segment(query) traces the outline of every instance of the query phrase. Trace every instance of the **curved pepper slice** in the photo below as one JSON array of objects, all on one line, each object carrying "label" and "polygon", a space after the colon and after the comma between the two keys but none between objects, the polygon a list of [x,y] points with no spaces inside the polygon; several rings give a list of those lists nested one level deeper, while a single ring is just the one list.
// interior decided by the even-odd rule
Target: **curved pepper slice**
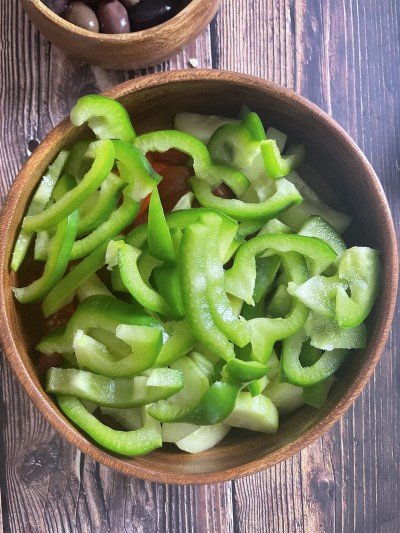
[{"label": "curved pepper slice", "polygon": [[260,142],[260,147],[266,174],[269,178],[274,179],[286,176],[301,165],[304,159],[305,153],[304,145],[293,145],[287,150],[286,154],[282,156],[275,140],[268,139]]},{"label": "curved pepper slice", "polygon": [[85,400],[90,401],[98,405],[116,408],[127,408],[140,407],[149,403],[165,399],[181,390],[184,384],[181,372],[167,368],[151,370],[145,375],[128,378],[115,378],[115,379],[83,370],[73,369],[66,369],[53,367],[46,372],[46,392],[54,394],[67,394]]},{"label": "curved pepper slice", "polygon": [[[280,255],[291,251],[296,252],[310,259],[310,265],[313,269],[310,275],[314,275],[324,271],[337,257],[336,253],[325,243],[313,237],[306,237],[293,234],[284,234],[280,235],[264,234],[255,237],[249,241],[243,243],[236,254],[232,268],[226,272],[226,287],[228,292],[242,299],[250,305],[254,305],[253,297],[256,275],[256,256]],[[303,282],[309,277],[302,278]]]},{"label": "curved pepper slice", "polygon": [[70,396],[59,395],[57,398],[58,403],[62,411],[77,425],[95,440],[98,444],[116,453],[127,456],[135,456],[148,453],[157,448],[162,447],[162,433],[160,423],[147,415],[144,407],[142,413],[143,427],[137,430],[129,431],[121,431],[112,429],[99,421],[96,417],[89,412],[78,399]]},{"label": "curved pepper slice", "polygon": [[302,198],[295,186],[284,178],[282,178],[276,181],[276,189],[272,196],[261,202],[249,203],[236,199],[221,198],[213,194],[213,187],[206,181],[197,176],[189,178],[189,182],[198,201],[202,206],[221,210],[221,211],[235,219],[241,221],[265,221],[275,217],[291,206],[301,202]]},{"label": "curved pepper slice", "polygon": [[[88,208],[86,204],[82,204],[80,211],[80,218],[78,230],[78,236],[91,232],[99,226],[99,224],[108,219],[115,209],[117,205],[120,191],[124,185],[124,182],[114,174],[110,173],[101,185],[98,193],[94,198],[94,202],[91,202],[90,207],[83,212],[84,208]],[[88,201],[92,200],[91,196]]]},{"label": "curved pepper slice", "polygon": [[88,125],[99,139],[117,139],[129,142],[132,142],[136,135],[134,130],[128,113],[124,107],[117,101],[101,95],[87,95],[80,98],[71,111],[70,116],[71,122],[76,126],[81,126],[87,121]]},{"label": "curved pepper slice", "polygon": [[205,267],[207,283],[206,294],[212,317],[216,325],[223,334],[232,342],[238,346],[242,347],[249,343],[251,331],[249,326],[243,318],[238,318],[233,311],[225,289],[225,278],[223,265],[219,258],[218,251],[218,238],[220,229],[221,219],[214,213],[200,216],[200,222],[205,224],[210,228],[207,249],[205,257]]},{"label": "curved pepper slice", "polygon": [[250,183],[248,179],[240,172],[224,166],[215,164],[212,159],[208,150],[204,144],[193,136],[177,130],[168,130],[164,131],[154,132],[143,134],[135,139],[135,145],[145,154],[148,152],[165,152],[174,148],[192,157],[193,161],[194,174],[215,188],[224,183],[239,197],[248,187]]},{"label": "curved pepper slice", "polygon": [[147,309],[154,312],[166,315],[171,315],[171,309],[162,296],[149,286],[145,282],[142,277],[138,268],[138,260],[142,251],[127,244],[122,241],[112,241],[109,246],[116,246],[117,250],[118,266],[122,281],[129,292],[137,301]]},{"label": "curved pepper slice", "polygon": [[73,347],[79,367],[111,378],[124,377],[130,377],[141,373],[149,368],[153,365],[162,346],[162,332],[158,329],[146,326],[124,325],[119,325],[116,330],[116,336],[131,346],[131,353],[122,359],[119,359],[113,356],[102,343],[87,335],[81,330],[76,331],[73,342]]},{"label": "curved pepper slice", "polygon": [[182,320],[177,322],[170,322],[164,325],[169,335],[168,340],[164,343],[156,360],[153,366],[156,367],[161,367],[170,365],[188,353],[196,344],[197,340],[188,324],[186,320]]},{"label": "curved pepper slice", "polygon": [[86,256],[106,241],[113,238],[125,229],[135,218],[139,210],[140,203],[132,199],[132,186],[127,186],[123,192],[123,203],[111,214],[110,218],[99,225],[90,234],[74,243],[71,253],[71,260],[77,259]]},{"label": "curved pepper slice", "polygon": [[[55,235],[51,240],[48,253],[48,258],[45,265],[43,275],[26,287],[12,289],[18,301],[22,303],[29,303],[37,301],[45,297],[50,291],[61,279],[66,271],[71,254],[72,247],[76,236],[79,218],[78,211],[75,211],[58,223]],[[72,188],[75,182],[72,177],[65,175],[58,183],[57,188],[60,195]]]},{"label": "curved pepper slice", "polygon": [[48,294],[42,303],[42,310],[45,317],[48,317],[72,301],[76,292],[83,283],[87,280],[105,264],[105,254],[108,243],[106,242],[86,257],[67,274],[60,282],[56,284]]},{"label": "curved pepper slice", "polygon": [[176,262],[176,255],[172,240],[170,231],[166,221],[158,190],[156,189],[152,192],[149,205],[148,222],[148,241],[149,251],[151,255],[163,261],[170,262]]},{"label": "curved pepper slice", "polygon": [[291,337],[283,340],[282,345],[281,363],[284,374],[286,378],[291,384],[302,387],[309,387],[323,381],[334,373],[339,367],[350,351],[346,349],[335,349],[331,351],[325,351],[319,359],[312,365],[303,367],[300,361],[300,356],[302,345],[305,339],[304,332],[301,331]]},{"label": "curved pepper slice", "polygon": [[[253,233],[259,229],[259,226],[254,224],[249,228],[244,228],[240,229],[236,220],[217,210],[199,207],[176,211],[166,214],[166,221],[170,230],[177,228],[182,229],[199,220],[200,215],[206,214],[211,212],[217,214],[221,220],[220,236],[219,241],[219,258],[225,262],[227,257],[231,258],[230,249],[232,244],[239,230],[238,243],[235,249],[248,233]],[[148,236],[148,224],[143,224],[133,229],[125,238],[125,242],[135,247],[142,247]]]},{"label": "curved pepper slice", "polygon": [[147,159],[135,146],[130,143],[121,141],[114,141],[115,157],[117,161],[117,165],[121,178],[128,183],[132,184],[132,198],[137,201],[140,201],[153,191],[162,178],[153,168]]},{"label": "curved pepper slice", "polygon": [[216,325],[209,307],[207,291],[207,269],[205,259],[207,255],[211,229],[204,225],[196,223],[184,228],[180,249],[180,271],[183,303],[187,320],[198,340],[226,361],[234,356],[234,346]]},{"label": "curved pepper slice", "polygon": [[140,325],[163,329],[161,323],[152,317],[141,308],[137,306],[121,301],[112,296],[102,295],[94,295],[81,302],[67,324],[65,328],[60,328],[44,336],[35,348],[44,354],[61,353],[73,353],[73,341],[76,331],[79,329],[86,331],[92,328],[100,328],[115,333],[118,325],[123,324]]},{"label": "curved pepper slice", "polygon": [[92,142],[88,151],[88,155],[95,158],[90,169],[76,186],[65,194],[52,205],[36,215],[26,216],[23,220],[23,228],[28,231],[38,231],[51,228],[57,224],[81,206],[86,199],[100,186],[110,173],[114,164],[115,151],[112,141],[108,140]]},{"label": "curved pepper slice", "polygon": [[[309,314],[309,310],[303,303],[296,299],[293,299],[292,306],[288,314],[283,318],[256,318],[249,320],[249,324],[252,329],[252,335],[251,339],[252,349],[252,358],[262,363],[266,363],[273,350],[274,343],[279,340],[285,339],[300,330],[304,325]],[[295,252],[289,252],[282,254],[281,259],[286,273],[291,280],[305,280],[308,276],[307,269],[304,258],[299,254]]]}]

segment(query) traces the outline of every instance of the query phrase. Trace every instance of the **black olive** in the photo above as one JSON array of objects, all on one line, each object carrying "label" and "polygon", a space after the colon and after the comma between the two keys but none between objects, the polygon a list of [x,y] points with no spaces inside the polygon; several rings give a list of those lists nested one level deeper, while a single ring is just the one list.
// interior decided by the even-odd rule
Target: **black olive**
[{"label": "black olive", "polygon": [[127,11],[123,4],[117,0],[104,0],[99,3],[97,10],[97,15],[99,20],[101,32],[103,33],[116,34],[129,33],[131,30]]},{"label": "black olive", "polygon": [[63,13],[63,17],[68,21],[75,25],[87,30],[94,32],[99,32],[99,23],[95,13],[89,6],[84,3],[80,1],[74,1],[69,4]]},{"label": "black olive", "polygon": [[160,24],[170,19],[178,13],[182,6],[181,0],[141,0],[134,7],[130,8],[129,13],[132,31],[137,31],[146,29]]},{"label": "black olive", "polygon": [[67,5],[68,1],[66,0],[42,0],[45,6],[52,10],[52,11],[58,15],[62,13],[65,9]]}]

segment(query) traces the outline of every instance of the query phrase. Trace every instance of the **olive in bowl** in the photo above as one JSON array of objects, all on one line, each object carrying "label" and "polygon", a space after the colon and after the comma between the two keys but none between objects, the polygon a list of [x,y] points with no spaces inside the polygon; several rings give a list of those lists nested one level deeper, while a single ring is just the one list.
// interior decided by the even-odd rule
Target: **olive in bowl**
[{"label": "olive in bowl", "polygon": [[148,67],[161,63],[180,51],[197,37],[207,26],[218,10],[221,0],[195,0],[187,1],[169,0],[155,1],[141,0],[137,3],[133,0],[124,0],[78,1],[71,2],[59,0],[21,0],[21,4],[35,26],[49,41],[69,55],[82,61],[109,69],[131,69]]},{"label": "olive in bowl", "polygon": [[[394,309],[398,277],[397,247],[393,224],[384,193],[374,172],[358,148],[338,125],[314,105],[294,93],[269,82],[236,73],[212,71],[186,71],[157,74],[125,83],[109,91],[106,95],[119,101],[127,110],[138,135],[146,140],[145,133],[171,129],[177,114],[182,112],[227,117],[229,125],[237,123],[237,118],[244,104],[259,115],[264,125],[286,132],[291,143],[305,145],[305,164],[298,172],[304,172],[310,185],[330,206],[351,216],[353,220],[346,235],[349,244],[379,249],[382,271],[380,292],[367,323],[367,342],[364,348],[352,352],[339,370],[326,402],[320,410],[306,405],[292,413],[281,415],[278,432],[268,435],[235,428],[217,445],[199,454],[187,454],[168,445],[142,456],[127,458],[106,450],[80,430],[63,415],[53,397],[46,393],[37,371],[35,347],[43,334],[43,322],[40,315],[15,301],[10,288],[27,282],[18,274],[12,273],[9,268],[13,247],[32,194],[48,166],[62,149],[70,147],[90,134],[86,126],[73,126],[68,118],[54,129],[27,161],[12,187],[1,217],[1,229],[5,237],[0,245],[0,310],[3,320],[1,338],[5,353],[14,371],[30,397],[50,422],[67,440],[98,461],[127,474],[154,481],[169,483],[198,483],[221,482],[265,469],[289,457],[318,437],[343,415],[368,381],[381,354],[389,332]],[[127,127],[127,140],[131,139],[132,131]],[[231,96],[228,102],[225,96],[228,92]]]}]

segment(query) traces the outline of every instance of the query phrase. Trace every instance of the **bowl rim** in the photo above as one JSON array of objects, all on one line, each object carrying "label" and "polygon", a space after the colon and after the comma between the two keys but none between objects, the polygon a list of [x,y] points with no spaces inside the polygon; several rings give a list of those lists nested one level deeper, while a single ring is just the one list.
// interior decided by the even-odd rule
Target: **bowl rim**
[{"label": "bowl rim", "polygon": [[[173,28],[177,24],[184,24],[190,16],[196,16],[197,11],[205,1],[203,0],[192,0],[182,9],[170,19],[162,23],[147,29],[134,32],[116,34],[112,34],[96,32],[92,32],[73,24],[54,12],[40,0],[29,0],[33,7],[42,13],[42,15],[48,19],[58,27],[94,41],[99,41],[110,44],[115,43],[137,43],[145,39],[152,39],[156,40],[163,32]],[[213,0],[213,2],[219,3],[223,0]]]},{"label": "bowl rim", "polygon": [[[273,466],[297,453],[314,441],[329,429],[350,407],[368,381],[380,358],[389,335],[395,307],[399,272],[397,241],[392,217],[385,193],[376,174],[364,154],[342,127],[316,105],[296,93],[273,82],[245,74],[219,70],[200,69],[196,70],[171,71],[153,74],[127,81],[102,93],[110,97],[120,99],[129,93],[170,83],[193,82],[216,82],[220,80],[258,89],[281,98],[293,100],[322,123],[333,135],[341,138],[349,147],[368,176],[372,191],[379,197],[389,251],[385,270],[387,274],[385,288],[390,297],[387,306],[381,334],[370,351],[370,356],[355,379],[332,410],[312,426],[274,453],[275,460],[266,455],[244,464],[215,472],[195,473],[171,473],[160,472],[151,465],[142,466],[118,456],[114,456],[92,443],[71,424],[61,413],[51,398],[32,381],[26,368],[21,361],[7,319],[0,330],[0,339],[5,355],[15,374],[30,398],[49,422],[66,440],[97,461],[120,472],[153,482],[180,484],[198,484],[222,482],[252,474]],[[67,117],[58,124],[43,140],[38,150],[34,152],[21,168],[9,192],[0,215],[0,226],[8,230],[11,217],[8,213],[14,211],[19,199],[18,194],[13,194],[22,179],[25,167],[34,164],[36,158],[50,153],[51,140],[60,131],[65,134],[74,128]],[[6,239],[1,239],[0,244],[0,286],[4,285],[5,272],[8,268],[6,253]],[[5,294],[0,290],[0,314],[6,318]]]}]

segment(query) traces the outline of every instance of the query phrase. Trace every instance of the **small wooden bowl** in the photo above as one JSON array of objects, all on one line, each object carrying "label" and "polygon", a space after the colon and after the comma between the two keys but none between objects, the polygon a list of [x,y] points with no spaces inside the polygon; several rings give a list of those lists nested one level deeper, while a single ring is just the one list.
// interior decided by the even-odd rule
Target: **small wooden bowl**
[{"label": "small wooden bowl", "polygon": [[208,25],[218,10],[221,0],[191,0],[189,4],[169,21],[149,29],[125,34],[110,34],[94,33],[80,28],[68,22],[54,13],[39,0],[21,0],[22,5],[32,22],[47,39],[68,55],[79,59],[87,63],[100,66],[106,69],[131,69],[142,68],[156,65],[175,55],[197,37]]},{"label": "small wooden bowl", "polygon": [[253,473],[271,466],[291,456],[320,436],[346,411],[364,387],[380,357],[389,333],[395,304],[398,276],[398,259],[395,232],[385,195],[373,170],[356,145],[338,125],[317,107],[296,94],[272,83],[236,73],[198,70],[194,71],[170,72],[149,76],[122,84],[105,93],[126,105],[138,132],[171,126],[175,112],[182,110],[236,116],[243,103],[260,114],[265,124],[277,127],[288,133],[292,139],[304,141],[313,187],[335,207],[340,208],[354,217],[349,238],[352,244],[371,246],[380,250],[383,269],[382,289],[369,321],[368,346],[348,358],[330,394],[327,405],[321,410],[305,407],[282,418],[277,435],[267,435],[235,429],[216,447],[198,455],[190,455],[168,446],[145,456],[132,459],[121,458],[106,452],[81,433],[61,414],[53,400],[44,392],[34,364],[35,356],[34,346],[42,332],[29,307],[17,305],[10,289],[17,281],[9,268],[13,244],[31,194],[48,165],[62,147],[67,146],[79,138],[84,130],[75,128],[67,118],[49,134],[25,164],[11,189],[0,220],[0,311],[2,320],[1,339],[9,363],[28,394],[48,420],[67,440],[98,461],[121,472],[149,480],[168,483],[197,483],[220,482]]}]

